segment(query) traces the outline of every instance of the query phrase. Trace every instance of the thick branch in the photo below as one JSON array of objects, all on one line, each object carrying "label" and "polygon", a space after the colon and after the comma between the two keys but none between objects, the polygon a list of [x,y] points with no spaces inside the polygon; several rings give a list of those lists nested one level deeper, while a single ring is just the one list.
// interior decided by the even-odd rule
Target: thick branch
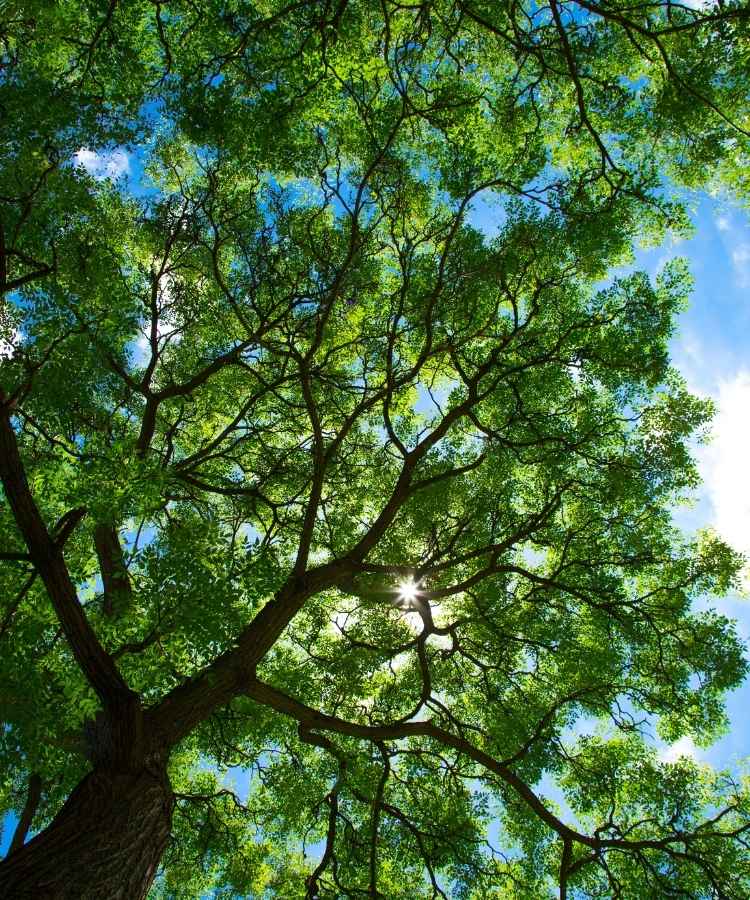
[{"label": "thick branch", "polygon": [[255,680],[248,684],[246,694],[254,700],[296,720],[307,729],[323,730],[376,742],[414,737],[428,737],[463,754],[498,777],[549,827],[568,844],[574,842],[595,849],[615,849],[633,851],[649,849],[673,853],[672,844],[678,845],[684,842],[686,835],[678,832],[661,838],[637,840],[598,837],[583,834],[568,826],[552,813],[530,787],[503,762],[497,760],[462,737],[453,734],[429,722],[401,722],[397,724],[365,725],[344,720],[318,711],[262,682]]},{"label": "thick branch", "polygon": [[570,867],[572,855],[572,843],[568,840],[563,840],[560,869],[559,878],[559,886],[560,900],[567,900],[568,893],[567,890],[568,878],[570,871]]},{"label": "thick branch", "polygon": [[208,717],[214,710],[245,690],[248,682],[253,676],[255,667],[271,648],[308,597],[335,582],[339,571],[344,572],[344,566],[340,562],[312,571],[302,578],[292,579],[258,613],[241,634],[236,645],[216,658],[213,663],[192,679],[172,690],[159,704],[148,711],[146,717],[157,742],[166,746],[172,746]]},{"label": "thick branch", "polygon": [[35,568],[44,583],[69,645],[81,670],[105,705],[113,704],[132,695],[110,656],[105,652],[82,609],[64,560],[60,544],[50,536],[30,491],[7,408],[0,411],[0,475],[6,496]]},{"label": "thick branch", "polygon": [[8,851],[9,855],[23,846],[29,831],[41,799],[42,785],[41,777],[36,773],[32,773],[29,778],[26,801],[12,838]]},{"label": "thick branch", "polygon": [[[197,388],[203,385],[211,376],[225,367],[236,362],[242,353],[252,342],[245,341],[231,350],[216,357],[213,361],[187,380],[178,384],[171,384],[155,393],[149,392],[145,394],[147,399],[139,436],[136,443],[137,454],[143,457],[149,448],[156,429],[158,408],[163,400],[189,395]],[[138,388],[143,394],[143,385]]]},{"label": "thick branch", "polygon": [[104,598],[104,611],[106,615],[111,617],[120,615],[130,604],[132,596],[132,590],[116,528],[112,525],[100,523],[94,528],[94,541],[102,577]]}]

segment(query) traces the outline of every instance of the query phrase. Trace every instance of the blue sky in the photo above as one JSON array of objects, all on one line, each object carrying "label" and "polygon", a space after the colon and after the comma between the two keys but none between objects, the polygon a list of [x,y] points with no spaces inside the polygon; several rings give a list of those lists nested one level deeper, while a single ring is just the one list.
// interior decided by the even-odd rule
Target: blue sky
[{"label": "blue sky", "polygon": [[[716,408],[710,443],[695,449],[703,482],[693,509],[677,511],[677,522],[687,529],[709,525],[716,529],[727,542],[750,557],[750,214],[735,205],[703,195],[697,201],[694,212],[695,235],[689,240],[640,255],[639,263],[654,273],[671,254],[687,257],[696,283],[688,310],[681,316],[672,345],[673,360],[694,393],[713,398]],[[741,757],[750,756],[750,719],[746,713],[750,702],[750,680],[729,697],[728,708],[731,724],[729,733],[709,749],[696,749],[688,737],[670,750],[672,755],[683,750],[718,767],[736,767]],[[711,602],[720,612],[736,620],[743,640],[750,641],[750,596],[733,595]],[[744,583],[750,593],[750,569],[746,568]]]}]

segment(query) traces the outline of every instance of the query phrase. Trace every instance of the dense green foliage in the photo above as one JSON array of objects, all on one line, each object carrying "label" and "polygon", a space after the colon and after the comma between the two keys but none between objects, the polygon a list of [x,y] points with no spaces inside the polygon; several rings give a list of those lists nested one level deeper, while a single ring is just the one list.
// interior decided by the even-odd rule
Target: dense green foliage
[{"label": "dense green foliage", "polygon": [[[146,733],[167,750],[176,803],[169,846],[151,896],[461,898],[750,897],[750,797],[747,786],[687,759],[662,763],[646,734],[710,742],[725,726],[722,695],[742,680],[747,666],[732,623],[692,601],[734,586],[741,560],[711,533],[683,537],[669,515],[698,482],[687,445],[710,421],[710,404],[690,396],[668,360],[667,344],[691,284],[683,263],[674,260],[655,281],[629,269],[635,247],[689,229],[679,190],[726,182],[746,192],[750,120],[750,23],[742,0],[706,6],[609,0],[374,2],[57,2],[0,3],[1,222],[0,417],[20,451],[29,491],[7,457],[0,511],[1,801],[20,815],[31,778],[42,780],[32,828],[42,830],[96,759],[90,722],[99,709],[114,717],[117,672],[146,708]],[[77,605],[56,589],[21,505],[32,498],[77,593]],[[227,788],[226,770],[239,765],[253,773],[246,798]],[[544,796],[557,784],[567,809]]]}]

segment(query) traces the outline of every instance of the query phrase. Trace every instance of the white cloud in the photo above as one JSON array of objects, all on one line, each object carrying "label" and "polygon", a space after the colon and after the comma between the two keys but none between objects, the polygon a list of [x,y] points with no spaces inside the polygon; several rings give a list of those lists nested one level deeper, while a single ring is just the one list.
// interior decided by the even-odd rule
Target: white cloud
[{"label": "white cloud", "polygon": [[750,232],[748,228],[750,221],[744,216],[740,217],[732,214],[732,211],[716,211],[714,220],[716,227],[720,234],[720,238],[731,265],[736,286],[743,288],[750,286]]},{"label": "white cloud", "polygon": [[663,748],[659,753],[659,760],[664,763],[673,763],[682,757],[687,757],[693,759],[697,759],[697,748],[692,737],[688,735]]},{"label": "white cloud", "polygon": [[548,553],[546,549],[539,549],[532,544],[527,542],[521,548],[521,552],[524,564],[533,570],[538,569],[544,565],[547,561]]},{"label": "white cloud", "polygon": [[731,258],[737,282],[740,287],[746,287],[750,286],[750,242],[742,242],[733,247],[731,251]]},{"label": "white cloud", "polygon": [[725,540],[736,549],[750,556],[750,469],[748,451],[750,444],[750,370],[741,370],[732,380],[720,382],[716,396],[717,413],[713,423],[713,441],[698,452],[698,460],[706,491],[713,508],[713,525]]},{"label": "white cloud", "polygon": [[726,231],[730,230],[731,226],[731,222],[729,217],[725,214],[721,214],[716,216],[716,224],[717,228],[721,231]]},{"label": "white cloud", "polygon": [[692,394],[703,397],[710,396],[712,389],[715,385],[716,371],[716,360],[709,358],[704,341],[694,330],[685,328],[679,334],[673,345],[673,357],[679,371],[685,379],[688,389]]},{"label": "white cloud", "polygon": [[411,663],[412,659],[410,652],[402,652],[391,658],[382,668],[397,673],[402,669]]},{"label": "white cloud", "polygon": [[681,5],[689,7],[696,10],[706,10],[711,8],[714,4],[714,0],[678,0]]},{"label": "white cloud", "polygon": [[83,168],[95,179],[116,178],[121,175],[126,174],[130,171],[130,163],[128,154],[120,148],[107,152],[99,153],[86,148],[80,148],[74,156],[75,164]]}]

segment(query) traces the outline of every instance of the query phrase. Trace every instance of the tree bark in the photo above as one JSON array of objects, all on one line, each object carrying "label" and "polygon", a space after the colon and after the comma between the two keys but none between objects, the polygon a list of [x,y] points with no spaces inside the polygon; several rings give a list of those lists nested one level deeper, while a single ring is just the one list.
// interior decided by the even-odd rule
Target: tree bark
[{"label": "tree bark", "polygon": [[42,786],[42,782],[38,773],[31,773],[29,780],[26,801],[9,847],[8,853],[12,853],[23,846],[37,810],[41,798]]},{"label": "tree bark", "polygon": [[95,770],[87,775],[74,790],[58,815],[48,827],[0,863],[0,897],[23,900],[144,900],[152,883],[169,837],[174,800],[165,770],[160,769],[130,772]]},{"label": "tree bark", "polygon": [[116,617],[122,614],[130,604],[132,597],[132,590],[117,530],[112,524],[100,523],[94,527],[94,541],[102,578],[104,601],[104,613],[109,617]]},{"label": "tree bark", "polygon": [[[112,708],[132,702],[134,695],[125,682],[111,657],[101,645],[79,602],[76,589],[64,560],[61,546],[50,535],[30,489],[19,450],[17,438],[9,417],[9,411],[4,405],[4,394],[0,390],[0,477],[8,504],[27,547],[35,569],[43,581],[70,648],[80,669],[96,692],[105,708]],[[71,511],[67,524],[71,526],[81,518],[81,511]],[[61,530],[67,533],[66,525]]]}]

